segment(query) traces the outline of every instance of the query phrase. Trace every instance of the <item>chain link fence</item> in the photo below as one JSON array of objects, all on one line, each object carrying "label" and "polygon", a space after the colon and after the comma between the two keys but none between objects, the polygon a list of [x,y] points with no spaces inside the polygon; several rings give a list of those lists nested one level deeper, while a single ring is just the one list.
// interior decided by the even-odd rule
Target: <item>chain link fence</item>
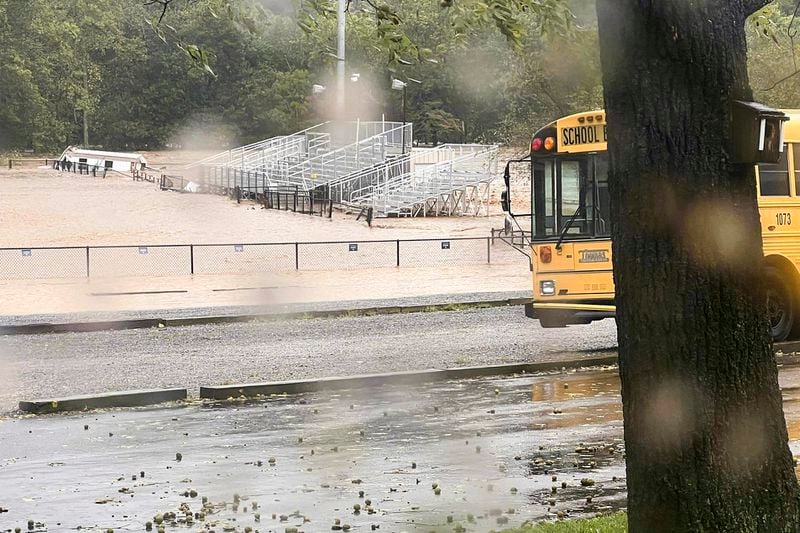
[{"label": "chain link fence", "polygon": [[187,273],[187,267],[191,262],[192,246],[158,246],[88,247],[89,258],[88,265],[89,276],[100,277],[139,276],[180,275]]},{"label": "chain link fence", "polygon": [[171,276],[176,275],[308,271],[321,271],[397,267],[430,267],[499,262],[506,263],[520,260],[521,256],[506,250],[509,246],[501,240],[489,237],[318,242],[123,246],[56,247],[38,248],[0,248],[0,279],[28,279],[145,276]]},{"label": "chain link fence", "polygon": [[216,274],[233,273],[246,273],[275,272],[295,270],[297,267],[295,243],[278,243],[276,244],[242,244],[193,246],[193,261],[190,267],[190,273]]}]

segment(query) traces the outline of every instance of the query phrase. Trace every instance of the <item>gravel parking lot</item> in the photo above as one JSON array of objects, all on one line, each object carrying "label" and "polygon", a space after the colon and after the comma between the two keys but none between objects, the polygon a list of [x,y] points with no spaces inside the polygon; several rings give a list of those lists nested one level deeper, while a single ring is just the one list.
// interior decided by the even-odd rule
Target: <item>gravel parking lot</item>
[{"label": "gravel parking lot", "polygon": [[46,398],[108,391],[183,386],[195,394],[200,385],[310,378],[432,368],[570,359],[616,349],[616,328],[613,320],[562,329],[540,329],[538,322],[525,318],[521,307],[512,307],[382,316],[208,325],[158,329],[0,337],[0,378],[5,385],[0,392],[0,412],[12,411],[21,399]]}]

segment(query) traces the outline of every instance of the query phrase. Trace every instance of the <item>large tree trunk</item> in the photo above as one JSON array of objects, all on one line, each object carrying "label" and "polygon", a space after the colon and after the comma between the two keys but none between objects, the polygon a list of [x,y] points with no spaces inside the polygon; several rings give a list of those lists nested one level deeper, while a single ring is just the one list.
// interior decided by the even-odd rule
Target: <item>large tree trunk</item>
[{"label": "large tree trunk", "polygon": [[762,251],[753,169],[730,163],[731,100],[751,98],[746,68],[745,18],[767,0],[598,0],[598,19],[611,161],[612,235],[627,466],[629,524],[631,532],[798,532],[798,493],[768,329],[761,275]]}]

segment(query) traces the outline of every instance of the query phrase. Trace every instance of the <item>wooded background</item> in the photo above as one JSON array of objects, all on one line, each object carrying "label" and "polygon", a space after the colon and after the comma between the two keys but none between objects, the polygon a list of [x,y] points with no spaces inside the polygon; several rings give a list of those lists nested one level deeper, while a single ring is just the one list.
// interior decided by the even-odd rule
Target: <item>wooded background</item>
[{"label": "wooded background", "polygon": [[[160,5],[146,6],[144,0],[0,0],[0,150],[58,151],[68,144],[81,143],[85,111],[91,144],[111,149],[220,148],[292,132],[332,117],[335,34],[335,15],[314,10],[313,24],[291,0],[192,0],[173,4],[159,24]],[[401,120],[401,94],[390,90],[391,77],[420,80],[407,86],[407,119],[415,124],[415,137],[422,142],[474,142],[527,143],[532,133],[551,119],[577,111],[603,107],[594,1],[566,1],[572,16],[566,21],[543,21],[536,12],[521,20],[525,32],[516,48],[492,25],[461,25],[458,11],[431,0],[389,0],[388,5],[402,17],[398,33],[382,31],[373,9],[357,10],[353,3],[348,17],[347,74],[359,73],[358,81],[348,81],[347,118]],[[794,1],[780,0],[749,25],[751,79],[758,100],[780,107],[800,107],[800,75],[765,90],[795,69],[792,40]],[[321,94],[312,94],[314,83],[331,87]],[[207,55],[206,62],[191,58],[200,50]]]}]

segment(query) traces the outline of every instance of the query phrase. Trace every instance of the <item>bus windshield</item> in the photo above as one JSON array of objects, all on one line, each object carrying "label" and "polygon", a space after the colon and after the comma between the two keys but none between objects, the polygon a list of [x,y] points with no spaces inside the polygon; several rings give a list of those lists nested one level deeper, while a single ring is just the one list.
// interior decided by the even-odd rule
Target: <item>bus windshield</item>
[{"label": "bus windshield", "polygon": [[607,237],[610,233],[608,183],[608,159],[606,151],[584,155],[537,158],[533,159],[533,184],[531,188],[534,225],[534,238],[557,238],[564,232],[566,236],[591,237]]}]

